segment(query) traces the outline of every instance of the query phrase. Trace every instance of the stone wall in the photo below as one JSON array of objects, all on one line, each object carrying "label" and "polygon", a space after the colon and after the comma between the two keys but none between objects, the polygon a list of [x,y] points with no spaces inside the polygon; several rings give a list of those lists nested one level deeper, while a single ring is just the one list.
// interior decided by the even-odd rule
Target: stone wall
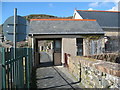
[{"label": "stone wall", "polygon": [[109,42],[107,46],[109,48],[105,50],[108,52],[120,52],[120,44],[119,46],[120,42],[119,43],[120,39],[120,29],[116,28],[117,29],[113,28],[109,29],[111,28],[108,28],[104,29],[106,28],[103,28],[103,29],[105,32],[105,36],[109,37],[109,41],[108,39]]},{"label": "stone wall", "polygon": [[104,54],[95,55],[87,56],[85,57],[90,57],[96,59],[102,60],[115,63],[119,63],[120,65],[120,53],[102,53]]},{"label": "stone wall", "polygon": [[68,69],[73,75],[76,79],[80,80],[80,84],[81,84],[86,88],[120,88],[120,64],[108,62],[94,59],[92,59],[84,57],[79,57],[81,56],[74,57],[70,56],[69,58],[68,56]]},{"label": "stone wall", "polygon": [[80,64],[79,60],[75,60],[75,61],[68,57],[68,64],[67,65],[69,70],[78,81],[80,80]]},{"label": "stone wall", "polygon": [[103,37],[102,37],[97,40],[96,40],[92,39],[94,40],[90,39],[92,40],[87,39],[83,39],[83,56],[94,55],[95,54],[99,54],[103,53],[105,46],[104,45],[104,41]]}]

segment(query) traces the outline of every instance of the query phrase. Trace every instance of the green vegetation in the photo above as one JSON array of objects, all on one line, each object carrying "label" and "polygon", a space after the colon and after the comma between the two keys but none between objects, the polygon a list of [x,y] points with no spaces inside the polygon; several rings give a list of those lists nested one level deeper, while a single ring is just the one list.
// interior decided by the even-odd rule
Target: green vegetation
[{"label": "green vegetation", "polygon": [[32,15],[24,16],[28,21],[31,19],[46,19],[59,18],[72,19],[72,16],[66,17],[59,17],[51,15],[41,14],[30,14]]},{"label": "green vegetation", "polygon": [[101,35],[83,35],[82,37],[89,40],[96,40],[100,39]]}]

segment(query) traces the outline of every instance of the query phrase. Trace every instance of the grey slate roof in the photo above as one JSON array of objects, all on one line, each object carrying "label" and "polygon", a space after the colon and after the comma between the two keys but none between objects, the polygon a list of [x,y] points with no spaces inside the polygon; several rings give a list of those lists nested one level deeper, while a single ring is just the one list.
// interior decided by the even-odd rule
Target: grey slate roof
[{"label": "grey slate roof", "polygon": [[38,21],[31,21],[30,24],[30,34],[104,34],[103,30],[101,28],[97,22],[95,21],[69,21],[59,20],[58,21],[54,20],[56,21],[52,20],[53,21],[47,20],[49,21],[45,20],[38,20],[40,21],[36,20]]},{"label": "grey slate roof", "polygon": [[83,19],[96,19],[99,25],[103,28],[109,28],[107,27],[112,28],[116,28],[120,27],[120,23],[118,23],[118,18],[120,21],[120,12],[105,12],[99,11],[101,12],[97,11],[92,10],[94,11],[81,10],[77,10],[77,11]]}]

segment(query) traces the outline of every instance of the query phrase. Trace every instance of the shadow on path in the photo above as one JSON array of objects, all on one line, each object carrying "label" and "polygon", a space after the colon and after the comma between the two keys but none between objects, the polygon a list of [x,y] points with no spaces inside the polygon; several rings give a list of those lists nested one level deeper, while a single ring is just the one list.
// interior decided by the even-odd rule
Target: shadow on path
[{"label": "shadow on path", "polygon": [[53,66],[53,62],[42,62],[41,64],[40,62],[39,68],[42,67],[49,67]]},{"label": "shadow on path", "polygon": [[37,68],[33,67],[31,77],[30,88],[33,89],[31,88],[37,89],[37,85],[36,74],[36,69]]},{"label": "shadow on path", "polygon": [[[80,82],[76,82],[72,83],[61,85],[51,87],[45,88],[42,89],[55,89],[56,87],[56,90],[61,87],[66,86],[70,85],[69,84],[73,85],[78,83]],[[77,89],[81,90],[83,89],[77,88],[66,88],[69,90],[76,90]],[[65,89],[64,87],[63,89]]]},{"label": "shadow on path", "polygon": [[[74,81],[70,78],[72,78],[69,74],[67,70],[65,70],[64,67],[59,66],[61,67],[54,66],[52,61],[50,59],[48,54],[44,52],[42,52],[41,55],[40,59],[41,61],[40,65],[36,68],[33,70],[32,81],[33,83],[31,85],[32,88],[39,89],[48,89],[52,90],[50,89],[55,89],[55,90],[59,88],[59,89],[63,89],[65,88],[69,90],[72,90],[70,89],[75,90],[77,88],[81,89],[80,88],[78,84],[80,82]],[[64,73],[63,70],[63,68],[64,69]]]},{"label": "shadow on path", "polygon": [[33,67],[31,76],[31,80],[30,84],[31,82],[30,86],[31,90],[33,87],[33,89],[37,89],[37,80],[40,80],[53,78],[55,77],[48,77],[37,79],[36,73],[37,74],[36,70],[40,68],[48,67],[52,67],[53,66],[53,62],[50,60],[50,56],[45,52],[41,52],[40,55],[41,53],[40,61],[41,59],[41,62],[39,66],[35,67]]}]

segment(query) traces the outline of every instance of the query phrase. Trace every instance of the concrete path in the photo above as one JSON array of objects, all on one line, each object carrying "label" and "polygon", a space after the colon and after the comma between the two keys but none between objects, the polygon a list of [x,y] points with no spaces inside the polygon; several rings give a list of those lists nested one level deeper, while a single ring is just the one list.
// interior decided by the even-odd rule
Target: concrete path
[{"label": "concrete path", "polygon": [[41,59],[40,57],[41,63],[39,68],[37,68],[36,72],[36,76],[37,88],[48,89],[62,88],[66,88],[74,90],[77,88],[80,88],[79,83],[73,79],[73,77],[68,73],[67,69],[61,66],[53,66],[53,64],[51,60],[50,59],[49,55],[47,53],[43,52],[41,52]]}]

